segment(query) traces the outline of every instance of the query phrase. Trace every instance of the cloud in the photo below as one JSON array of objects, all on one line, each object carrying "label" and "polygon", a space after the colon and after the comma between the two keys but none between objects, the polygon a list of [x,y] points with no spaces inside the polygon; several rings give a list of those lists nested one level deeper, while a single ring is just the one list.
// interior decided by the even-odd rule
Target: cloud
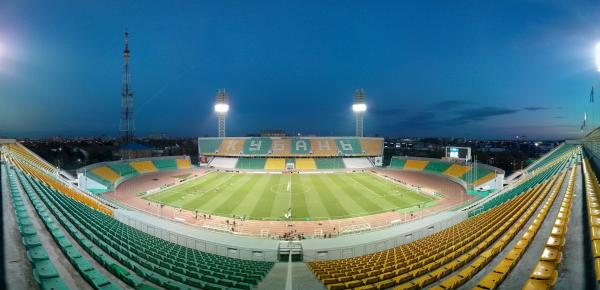
[{"label": "cloud", "polygon": [[404,112],[405,110],[402,108],[374,108],[370,110],[371,113],[382,116],[392,116],[400,114]]},{"label": "cloud", "polygon": [[537,106],[532,106],[528,107],[524,107],[523,109],[529,111],[538,111],[545,110],[549,110],[551,109],[547,107]]},{"label": "cloud", "polygon": [[478,121],[482,121],[492,117],[503,115],[508,115],[513,114],[518,112],[520,110],[498,107],[485,106],[487,107],[483,107],[468,109],[460,110],[456,112],[458,116],[452,120],[456,121],[465,122]]},{"label": "cloud", "polygon": [[465,125],[474,122],[480,122],[498,116],[514,114],[521,110],[500,107],[484,106],[485,107],[480,107],[458,110],[449,112],[450,116],[445,115],[441,113],[434,113],[430,111],[424,111],[418,112],[407,117],[399,123],[394,126],[396,126],[414,129],[430,129],[451,126]]},{"label": "cloud", "polygon": [[459,107],[471,104],[470,102],[459,100],[446,100],[438,102],[437,102],[431,105],[432,108],[440,109],[438,108],[450,109]]}]

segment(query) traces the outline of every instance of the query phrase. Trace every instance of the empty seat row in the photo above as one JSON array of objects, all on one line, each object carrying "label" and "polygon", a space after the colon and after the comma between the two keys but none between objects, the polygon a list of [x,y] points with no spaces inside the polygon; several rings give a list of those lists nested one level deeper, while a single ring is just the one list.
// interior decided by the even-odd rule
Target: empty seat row
[{"label": "empty seat row", "polygon": [[[183,289],[191,287],[196,287],[210,289],[249,289],[258,283],[272,267],[272,263],[242,260],[224,257],[188,248],[160,239],[137,230],[71,199],[30,176],[26,176],[42,196],[46,196],[49,208],[56,208],[56,216],[64,216],[72,225],[66,224],[65,229],[73,231],[72,235],[80,240],[84,249],[97,247],[107,253],[106,257],[114,259],[144,278],[160,286],[175,289]],[[31,173],[36,176],[43,173],[32,171]],[[92,256],[96,256],[91,248]]]},{"label": "empty seat row", "polygon": [[88,259],[84,258],[65,235],[63,231],[56,223],[44,204],[40,199],[34,189],[21,172],[17,173],[21,184],[29,198],[40,219],[44,224],[58,246],[72,265],[93,288],[106,290],[111,289],[120,289],[117,285],[113,283],[103,274],[98,269],[94,268]]},{"label": "empty seat row", "polygon": [[33,268],[33,275],[35,280],[39,285],[41,289],[70,289],[62,278],[50,259],[46,250],[40,240],[36,229],[26,207],[21,193],[19,189],[14,175],[8,171],[8,167],[3,162],[2,166],[8,177],[9,183],[9,195],[11,200],[22,241],[27,253],[27,257]]},{"label": "empty seat row", "polygon": [[555,285],[558,278],[558,268],[562,260],[563,252],[563,248],[566,242],[566,237],[572,205],[576,176],[576,167],[573,171],[564,197],[557,216],[554,221],[553,227],[545,245],[539,260],[524,287],[525,290],[546,289],[552,289]]},{"label": "empty seat row", "polygon": [[[509,197],[501,202],[497,202],[484,213],[426,238],[388,250],[360,257],[340,260],[309,263],[309,267],[322,282],[330,289],[344,289],[348,288],[367,289],[383,289],[400,285],[400,289],[408,289],[419,288],[438,280],[473,260],[477,263],[476,269],[482,266],[505,246],[526,222],[549,191],[555,175],[563,170],[569,164],[566,157],[551,164],[538,174],[531,176],[531,182],[525,182],[511,191]],[[503,243],[495,245],[495,251],[483,251],[498,240],[502,235]],[[487,259],[481,259],[481,255],[488,255]]]}]

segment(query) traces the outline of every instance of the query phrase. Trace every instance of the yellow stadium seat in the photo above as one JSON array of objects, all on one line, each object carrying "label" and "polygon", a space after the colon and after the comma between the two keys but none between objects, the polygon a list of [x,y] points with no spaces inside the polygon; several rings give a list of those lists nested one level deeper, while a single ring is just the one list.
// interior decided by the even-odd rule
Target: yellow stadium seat
[{"label": "yellow stadium seat", "polygon": [[484,176],[474,181],[473,185],[476,187],[481,185],[495,178],[496,177],[496,173],[494,172],[490,172]]},{"label": "yellow stadium seat", "polygon": [[313,170],[317,169],[316,164],[314,159],[310,158],[296,158],[295,161],[295,169],[304,170]]},{"label": "yellow stadium seat", "polygon": [[221,145],[219,149],[219,155],[238,155],[242,153],[245,141],[245,139],[237,138],[225,138],[221,144]]},{"label": "yellow stadium seat", "polygon": [[106,166],[101,166],[95,168],[91,170],[92,173],[112,183],[115,183],[121,176],[121,175],[110,168]]},{"label": "yellow stadium seat", "polygon": [[470,167],[457,164],[454,164],[450,166],[444,173],[446,175],[457,177],[460,177],[470,170],[469,169],[469,168]]},{"label": "yellow stadium seat", "polygon": [[268,158],[265,165],[265,169],[268,170],[285,170],[285,163],[286,159],[284,158]]},{"label": "yellow stadium seat", "polygon": [[158,171],[158,170],[152,162],[153,161],[137,161],[135,162],[130,162],[130,165],[137,171],[141,174]]},{"label": "yellow stadium seat", "polygon": [[382,155],[383,145],[383,140],[381,139],[360,139],[360,143],[364,154],[371,155]]},{"label": "yellow stadium seat", "polygon": [[273,156],[289,156],[291,153],[291,139],[286,138],[284,139],[272,139],[271,154]]},{"label": "yellow stadium seat", "polygon": [[417,160],[407,159],[404,167],[405,169],[422,170],[428,165],[429,161],[423,160]]},{"label": "yellow stadium seat", "polygon": [[191,168],[191,163],[189,159],[178,159],[176,160],[177,164],[177,168],[180,169],[186,169]]},{"label": "yellow stadium seat", "polygon": [[338,151],[337,146],[335,139],[331,138],[312,138],[311,141],[311,146],[313,154],[313,156],[336,156],[338,155]]}]

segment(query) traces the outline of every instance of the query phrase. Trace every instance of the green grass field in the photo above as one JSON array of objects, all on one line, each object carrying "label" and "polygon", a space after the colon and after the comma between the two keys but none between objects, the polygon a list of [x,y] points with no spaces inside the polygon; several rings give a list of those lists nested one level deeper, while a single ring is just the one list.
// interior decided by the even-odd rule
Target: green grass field
[{"label": "green grass field", "polygon": [[148,200],[173,206],[179,208],[224,216],[246,216],[252,219],[262,219],[275,220],[282,219],[291,204],[293,220],[308,220],[333,219],[360,216],[417,206],[423,204],[430,206],[436,203],[434,198],[395,183],[371,173],[294,174],[242,174],[214,172],[194,180],[145,197]]}]

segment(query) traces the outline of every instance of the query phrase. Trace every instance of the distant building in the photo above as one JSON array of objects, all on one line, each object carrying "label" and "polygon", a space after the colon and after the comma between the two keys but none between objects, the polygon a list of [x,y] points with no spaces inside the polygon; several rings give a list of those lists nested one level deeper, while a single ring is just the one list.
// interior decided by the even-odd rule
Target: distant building
[{"label": "distant building", "polygon": [[119,153],[122,159],[130,159],[139,158],[152,157],[152,148],[140,144],[130,143],[132,144],[127,144],[122,147],[119,151]]},{"label": "distant building", "polygon": [[281,130],[264,130],[260,132],[260,136],[263,137],[287,137],[288,135],[285,131]]}]

